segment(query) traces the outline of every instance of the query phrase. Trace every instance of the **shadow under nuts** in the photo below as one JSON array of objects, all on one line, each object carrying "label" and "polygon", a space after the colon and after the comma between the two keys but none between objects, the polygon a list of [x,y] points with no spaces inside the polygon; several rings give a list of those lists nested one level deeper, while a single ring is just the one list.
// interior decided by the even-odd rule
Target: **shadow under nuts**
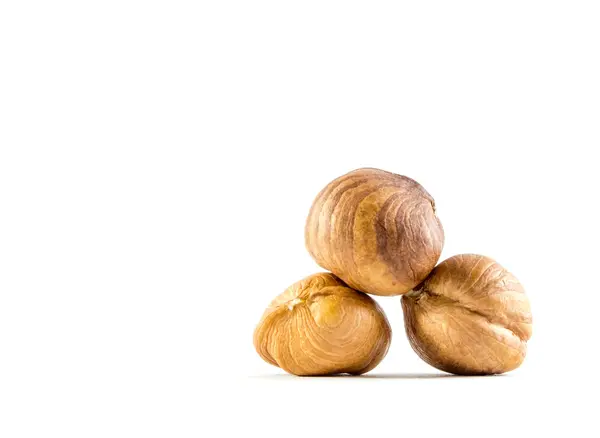
[{"label": "shadow under nuts", "polygon": [[441,370],[456,374],[467,375],[498,374],[513,370],[523,362],[526,354],[526,342],[531,337],[532,320],[529,302],[521,285],[515,277],[492,259],[478,255],[459,255],[450,258],[439,264],[423,282],[412,291],[401,298],[405,317],[405,327],[410,343],[419,356],[429,364]]},{"label": "shadow under nuts", "polygon": [[391,339],[391,330],[386,317],[382,310],[372,298],[350,288],[334,275],[327,273],[319,273],[308,277],[294,284],[272,301],[266,310],[254,333],[254,344],[258,353],[266,362],[279,367],[290,373],[298,375],[326,375],[343,373],[362,374],[374,368],[386,355]]},{"label": "shadow under nuts", "polygon": [[444,240],[443,228],[435,213],[434,200],[420,184],[407,177],[376,169],[366,168],[353,171],[334,180],[321,191],[314,201],[308,217],[305,229],[305,240],[308,251],[320,266],[332,272],[353,288],[376,295],[399,295],[409,291],[422,281],[432,270],[440,257]]}]

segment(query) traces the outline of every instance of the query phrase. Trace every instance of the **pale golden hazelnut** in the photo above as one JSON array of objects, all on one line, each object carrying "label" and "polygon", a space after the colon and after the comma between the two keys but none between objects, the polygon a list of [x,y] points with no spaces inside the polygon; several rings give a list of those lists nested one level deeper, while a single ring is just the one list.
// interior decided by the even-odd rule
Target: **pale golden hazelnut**
[{"label": "pale golden hazelnut", "polygon": [[371,297],[350,288],[334,275],[327,273],[317,273],[294,284],[273,300],[265,312],[254,333],[254,345],[260,356],[267,362],[295,375],[325,375],[345,373],[358,375],[373,369],[386,355],[391,339],[391,330],[384,312]]},{"label": "pale golden hazelnut", "polygon": [[308,251],[320,266],[332,272],[354,289],[377,295],[398,295],[408,292],[423,280],[432,270],[440,257],[444,240],[443,228],[435,212],[434,200],[420,184],[407,177],[376,169],[365,168],[353,171],[334,180],[319,193],[312,206],[305,226],[305,240]]},{"label": "pale golden hazelnut", "polygon": [[412,291],[402,297],[406,331],[411,345],[420,357],[431,365],[441,370],[456,374],[467,375],[500,374],[514,369],[521,365],[526,355],[526,343],[531,336],[532,320],[529,302],[522,286],[516,278],[499,264],[490,258],[479,255],[465,254],[452,257],[439,264],[424,281]]}]

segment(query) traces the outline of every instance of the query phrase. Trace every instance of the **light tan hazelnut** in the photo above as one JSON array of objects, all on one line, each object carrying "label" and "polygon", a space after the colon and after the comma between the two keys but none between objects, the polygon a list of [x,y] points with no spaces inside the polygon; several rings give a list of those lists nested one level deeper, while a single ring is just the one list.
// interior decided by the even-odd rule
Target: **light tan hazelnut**
[{"label": "light tan hazelnut", "polygon": [[320,266],[332,272],[354,289],[377,295],[399,295],[409,291],[423,280],[432,270],[440,257],[444,240],[443,228],[435,213],[434,200],[420,184],[407,177],[376,169],[365,168],[353,171],[332,181],[318,194],[311,208],[305,227],[305,240],[308,251]]},{"label": "light tan hazelnut", "polygon": [[532,320],[529,302],[521,285],[515,277],[492,259],[481,255],[464,254],[452,257],[439,264],[424,281],[412,291],[402,297],[406,331],[411,345],[420,357],[431,365],[441,370],[456,374],[467,375],[500,374],[514,369],[521,365],[526,355],[526,343],[531,336]]},{"label": "light tan hazelnut", "polygon": [[383,311],[371,297],[350,288],[334,275],[327,273],[317,273],[294,284],[272,301],[266,310],[254,333],[254,345],[260,356],[267,362],[295,375],[326,375],[343,373],[362,374],[374,368],[386,355],[391,339],[391,329]]}]

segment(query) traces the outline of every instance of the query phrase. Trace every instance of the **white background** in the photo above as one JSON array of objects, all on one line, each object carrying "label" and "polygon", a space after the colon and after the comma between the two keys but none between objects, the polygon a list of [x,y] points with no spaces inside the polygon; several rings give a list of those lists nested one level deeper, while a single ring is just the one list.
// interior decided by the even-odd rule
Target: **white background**
[{"label": "white background", "polygon": [[[597,411],[583,394],[597,395],[598,304],[598,148],[600,144],[600,7],[596,1],[420,1],[416,2],[248,1],[7,1],[0,3],[0,437],[123,437],[302,436],[521,436],[554,432],[576,436],[598,436]],[[533,305],[534,331],[525,365],[506,376],[479,378],[447,377],[419,360],[406,341],[398,297],[379,299],[395,332],[388,357],[365,378],[295,378],[261,361],[252,346],[252,332],[268,302],[292,283],[319,270],[304,249],[303,225],[313,197],[331,179],[360,166],[378,167],[415,178],[434,196],[447,236],[442,258],[467,251],[493,256],[523,282]]]}]

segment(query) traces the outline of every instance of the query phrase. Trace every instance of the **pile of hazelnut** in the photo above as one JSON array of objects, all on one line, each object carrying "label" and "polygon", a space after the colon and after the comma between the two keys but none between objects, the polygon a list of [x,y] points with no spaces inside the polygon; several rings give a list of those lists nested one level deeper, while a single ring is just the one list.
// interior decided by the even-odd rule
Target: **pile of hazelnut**
[{"label": "pile of hazelnut", "polygon": [[517,368],[524,360],[532,322],[529,302],[519,281],[509,272],[488,256],[469,254],[456,255],[438,264],[444,241],[444,231],[436,213],[434,200],[420,184],[407,177],[376,169],[364,168],[347,173],[328,184],[317,196],[308,215],[305,231],[306,248],[320,266],[330,272],[314,274],[292,285],[270,303],[254,333],[254,345],[260,356],[269,363],[296,375],[362,374],[376,367],[386,355],[391,341],[391,328],[383,310],[368,294],[386,296],[402,295],[405,329],[412,347],[423,360],[440,370],[461,375],[482,375],[503,373]]}]

